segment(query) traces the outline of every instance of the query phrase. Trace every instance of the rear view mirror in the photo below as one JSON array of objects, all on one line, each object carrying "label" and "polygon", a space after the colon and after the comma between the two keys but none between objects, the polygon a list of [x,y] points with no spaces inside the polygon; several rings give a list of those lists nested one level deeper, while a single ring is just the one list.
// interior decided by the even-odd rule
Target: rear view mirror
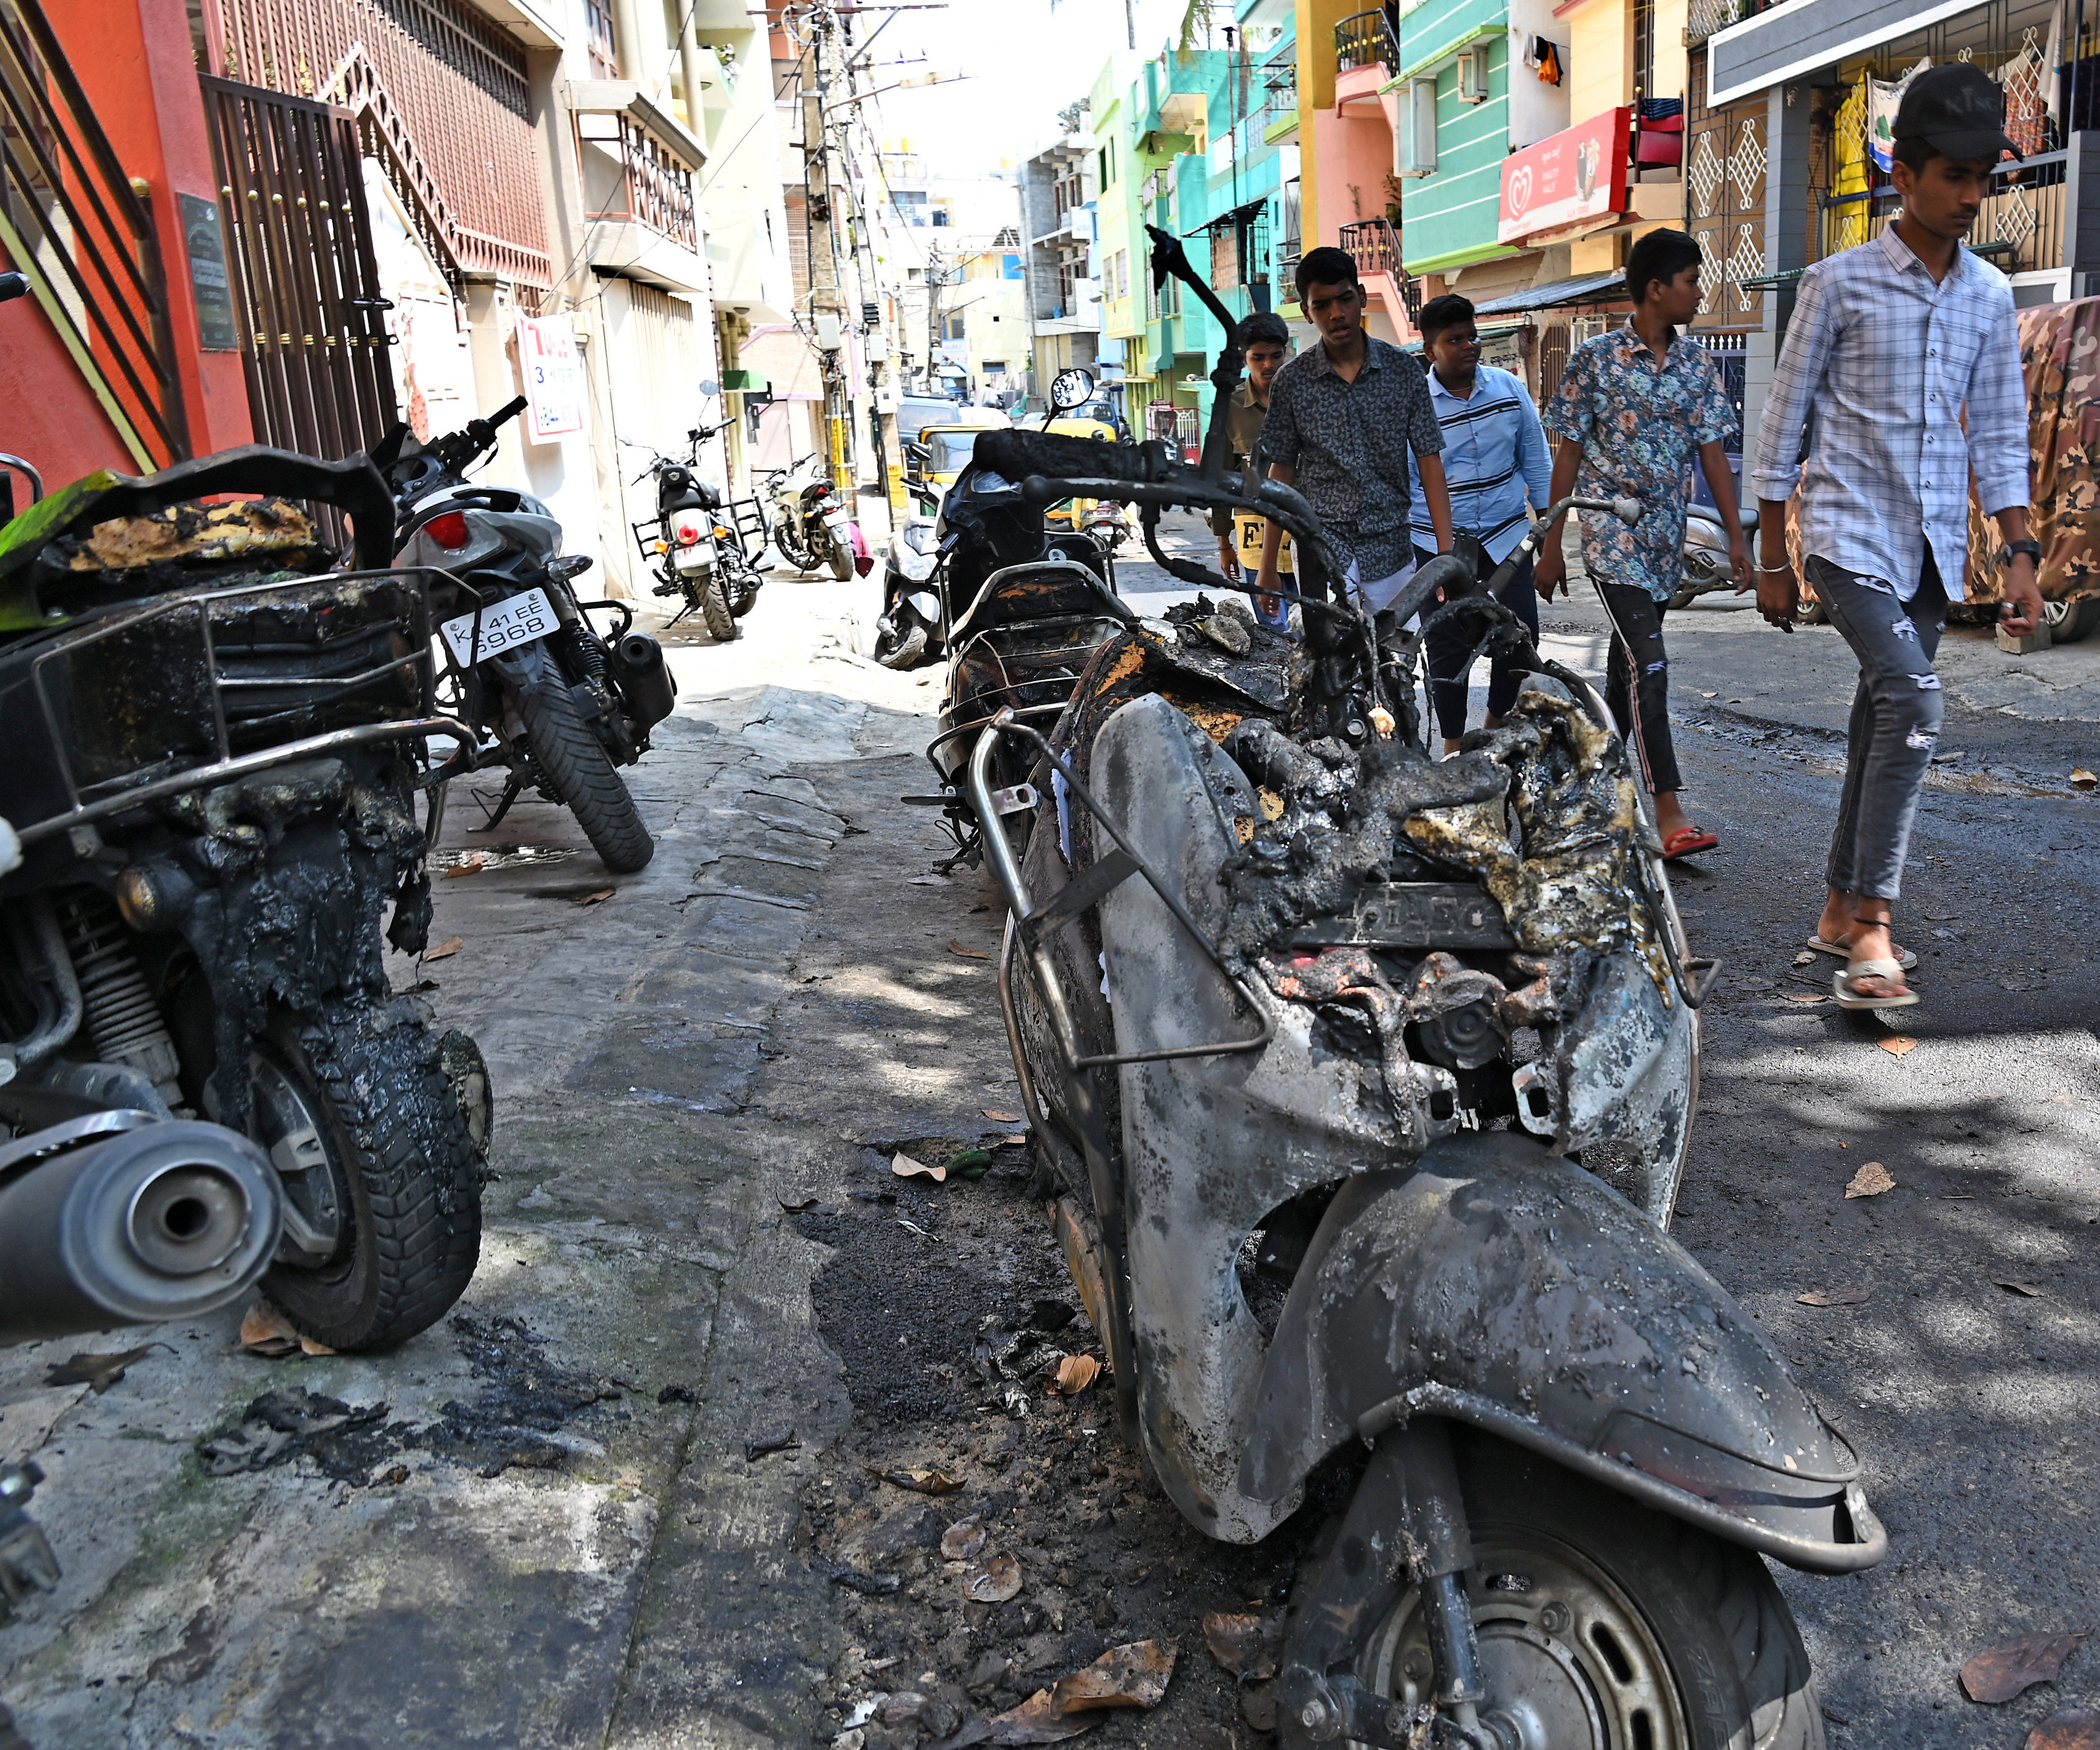
[{"label": "rear view mirror", "polygon": [[1050,390],[1050,401],[1053,414],[1060,415],[1086,404],[1094,398],[1095,380],[1091,372],[1083,368],[1074,368],[1060,372],[1053,377]]}]

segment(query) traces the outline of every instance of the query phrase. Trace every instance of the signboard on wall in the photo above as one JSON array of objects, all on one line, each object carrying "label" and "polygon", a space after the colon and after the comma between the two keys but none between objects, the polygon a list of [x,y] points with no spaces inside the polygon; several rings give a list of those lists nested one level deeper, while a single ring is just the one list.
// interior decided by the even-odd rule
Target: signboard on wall
[{"label": "signboard on wall", "polygon": [[177,198],[182,213],[201,350],[236,350],[239,344],[234,306],[218,203],[209,198],[179,192]]},{"label": "signboard on wall", "polygon": [[1624,210],[1628,204],[1628,166],[1632,107],[1621,105],[1508,156],[1502,163],[1497,240],[1507,244]]},{"label": "signboard on wall", "polygon": [[549,317],[518,319],[517,328],[520,367],[527,403],[528,430],[532,441],[540,442],[584,430],[585,384],[571,317],[563,314]]}]

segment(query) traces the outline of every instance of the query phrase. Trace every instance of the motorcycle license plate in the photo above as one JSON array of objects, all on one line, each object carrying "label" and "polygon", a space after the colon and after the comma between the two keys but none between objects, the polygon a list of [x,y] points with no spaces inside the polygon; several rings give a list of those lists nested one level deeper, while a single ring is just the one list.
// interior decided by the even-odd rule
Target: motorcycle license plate
[{"label": "motorcycle license plate", "polygon": [[681,572],[697,570],[713,565],[717,558],[717,547],[712,538],[704,538],[694,544],[674,548],[673,562]]},{"label": "motorcycle license plate", "polygon": [[826,509],[823,514],[823,520],[827,528],[835,533],[843,532],[848,525],[849,519],[845,511],[842,509],[834,507]]},{"label": "motorcycle license plate", "polygon": [[480,636],[478,652],[474,647],[476,613],[469,612],[443,622],[440,630],[457,662],[470,668],[485,658],[541,639],[556,630],[559,624],[544,589],[536,588],[485,606],[479,612]]}]

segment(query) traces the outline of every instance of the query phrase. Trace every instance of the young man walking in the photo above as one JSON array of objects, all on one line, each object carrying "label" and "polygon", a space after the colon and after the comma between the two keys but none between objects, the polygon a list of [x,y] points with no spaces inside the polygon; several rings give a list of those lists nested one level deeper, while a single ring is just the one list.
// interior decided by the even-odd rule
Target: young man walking
[{"label": "young man walking", "polygon": [[[1321,331],[1321,344],[1286,362],[1274,377],[1262,439],[1273,478],[1300,490],[1349,566],[1349,593],[1373,612],[1384,609],[1415,569],[1410,530],[1410,449],[1415,457],[1437,553],[1450,551],[1453,524],[1440,454],[1444,442],[1418,363],[1405,352],[1368,334],[1364,327],[1364,298],[1353,260],[1339,248],[1321,247],[1309,251],[1299,263],[1295,283],[1302,306]],[[1265,593],[1277,586],[1281,527],[1272,521],[1265,535],[1257,583]]]},{"label": "young man walking", "polygon": [[[1498,566],[1529,531],[1531,518],[1546,513],[1550,466],[1547,442],[1534,405],[1521,381],[1511,372],[1482,364],[1473,305],[1462,295],[1445,294],[1423,305],[1417,322],[1430,367],[1427,384],[1446,445],[1443,457],[1455,536],[1476,540],[1487,566]],[[1427,642],[1432,702],[1448,754],[1455,752],[1465,732],[1471,646],[1463,631],[1446,622],[1432,626]],[[1496,728],[1518,695],[1524,674],[1500,654],[1493,659],[1485,725]],[[1531,559],[1522,561],[1500,599],[1528,625],[1534,643],[1540,630]],[[1435,557],[1434,535],[1424,496],[1418,491],[1413,507],[1412,530],[1418,564]]]},{"label": "young man walking", "polygon": [[[1263,311],[1249,316],[1239,324],[1235,336],[1242,350],[1246,375],[1232,395],[1225,416],[1233,466],[1242,470],[1262,466],[1260,446],[1274,377],[1290,351],[1290,328],[1280,315]],[[1213,512],[1211,525],[1218,540],[1219,564],[1224,575],[1236,581],[1242,576],[1243,561],[1258,564],[1267,520],[1251,513],[1220,510]],[[1288,624],[1288,606],[1277,597],[1257,598],[1256,609],[1270,624]],[[1287,536],[1278,562],[1286,575],[1289,573]]]},{"label": "young man walking", "polygon": [[[1943,718],[1942,692],[1932,664],[1949,602],[1964,595],[1970,479],[2006,542],[2001,624],[2015,634],[2032,630],[2042,611],[2035,573],[2040,549],[2031,538],[2028,416],[2010,284],[2001,272],[1961,248],[2010,140],[2001,89],[1979,66],[1959,62],[1931,68],[1912,78],[1895,118],[1893,179],[1904,205],[1881,237],[1811,266],[1803,276],[1759,431],[1753,479],[1760,502],[1759,611],[1790,632],[1799,597],[1785,542],[1786,502],[1799,482],[1801,542],[1820,602],[1859,661],[1846,769],[1828,867],[1826,901],[1811,946],[1848,961],[1833,977],[1837,1002],[1849,1008],[1890,1008],[1917,1002],[1904,976],[1917,957],[1892,944],[1890,925],[1921,784]],[[1814,421],[1805,472],[1798,459],[1811,414]]]},{"label": "young man walking", "polygon": [[[1638,498],[1643,513],[1632,527],[1607,514],[1583,514],[1583,560],[1612,625],[1606,698],[1638,754],[1667,859],[1713,850],[1719,840],[1685,817],[1668,719],[1668,662],[1661,624],[1669,599],[1679,587],[1694,456],[1721,514],[1738,580],[1749,576],[1750,563],[1723,442],[1739,425],[1710,355],[1681,331],[1701,307],[1699,246],[1684,232],[1664,229],[1643,235],[1630,250],[1625,278],[1634,311],[1625,327],[1586,342],[1572,355],[1543,422],[1560,442],[1546,497],[1555,502],[1568,495]],[[1534,570],[1538,593],[1548,601],[1565,583],[1565,562],[1557,524],[1546,534]]]}]

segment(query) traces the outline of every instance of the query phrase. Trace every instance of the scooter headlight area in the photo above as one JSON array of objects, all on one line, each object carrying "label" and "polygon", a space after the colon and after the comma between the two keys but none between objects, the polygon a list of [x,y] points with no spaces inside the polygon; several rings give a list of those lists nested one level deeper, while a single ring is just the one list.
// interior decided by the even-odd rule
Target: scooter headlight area
[{"label": "scooter headlight area", "polygon": [[[1052,736],[1009,709],[984,730],[968,763],[968,795],[1012,914],[1001,996],[1068,1263],[1109,1351],[1125,1430],[1188,1519],[1223,1541],[1259,1541],[1297,1510],[1314,1467],[1355,1446],[1371,1453],[1335,1543],[1301,1582],[1274,1688],[1286,1743],[1463,1743],[1517,1750],[1751,1741],[1808,1746],[1820,1730],[1805,1655],[1760,1554],[1812,1572],[1856,1572],[1886,1553],[1853,1451],[1820,1413],[1754,1320],[1667,1232],[1692,1132],[1702,1004],[1718,972],[1685,939],[1625,744],[1593,687],[1531,649],[1490,580],[1430,566],[1376,627],[1325,594],[1335,556],[1305,506],[1270,485],[1262,504],[1299,547],[1303,642],[1199,602],[1120,628],[1088,662]],[[1533,679],[1500,725],[1436,761],[1419,737],[1418,610],[1520,652]],[[1032,502],[1109,492],[1148,507],[1246,508],[1238,483],[1140,452],[1096,447],[1086,472],[1052,437],[1006,433],[984,445]],[[1030,766],[1042,801],[1018,818],[999,810],[996,773]],[[1160,561],[1186,583],[1229,587],[1185,562]],[[1585,510],[1637,519],[1637,502],[1581,501]],[[1684,1674],[1723,1671],[1723,1699]]]}]

